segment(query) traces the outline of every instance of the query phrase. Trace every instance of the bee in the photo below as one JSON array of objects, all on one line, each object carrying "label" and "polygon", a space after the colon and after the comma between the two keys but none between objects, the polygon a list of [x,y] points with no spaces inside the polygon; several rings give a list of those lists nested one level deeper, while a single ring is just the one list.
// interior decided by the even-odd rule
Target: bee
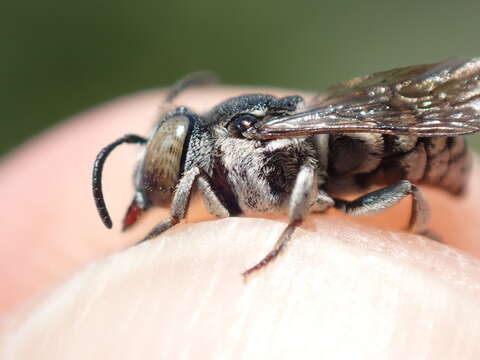
[{"label": "bee", "polygon": [[[216,217],[222,218],[247,213],[287,211],[289,221],[272,250],[259,262],[242,273],[247,276],[272,262],[286,246],[295,230],[310,212],[323,212],[331,208],[353,215],[371,215],[393,206],[409,195],[413,198],[409,229],[414,233],[435,237],[428,229],[429,208],[417,185],[428,184],[459,196],[465,188],[469,166],[469,152],[462,136],[478,132],[480,128],[480,59],[454,59],[432,64],[404,67],[353,79],[335,86],[306,102],[302,96],[294,95],[279,98],[268,94],[247,94],[225,100],[204,114],[198,114],[184,106],[173,106],[172,102],[178,94],[191,87],[210,83],[211,76],[195,74],[177,83],[167,94],[163,112],[149,137],[127,134],[103,148],[97,156],[93,169],[93,195],[99,215],[107,228],[113,227],[105,204],[102,188],[102,174],[105,160],[113,149],[124,142],[142,145],[141,157],[134,172],[134,197],[123,220],[123,228],[128,229],[147,210],[155,206],[170,207],[170,217],[158,223],[142,240],[154,238],[184,219],[192,193],[200,193],[209,212]],[[355,200],[346,200],[345,195],[359,194]]]}]

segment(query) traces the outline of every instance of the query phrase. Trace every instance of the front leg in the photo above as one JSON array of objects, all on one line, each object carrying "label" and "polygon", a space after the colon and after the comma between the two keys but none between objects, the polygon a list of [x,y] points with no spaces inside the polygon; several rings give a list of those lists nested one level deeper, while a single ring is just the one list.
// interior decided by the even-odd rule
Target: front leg
[{"label": "front leg", "polygon": [[293,190],[289,202],[289,222],[287,227],[281,234],[274,247],[259,263],[242,273],[245,279],[254,272],[264,267],[274,260],[287,245],[290,240],[292,235],[295,230],[302,222],[316,198],[317,187],[315,181],[315,169],[309,165],[304,165],[301,168],[297,176]]},{"label": "front leg", "polygon": [[200,191],[204,199],[208,209],[214,216],[221,217],[229,217],[229,212],[219,199],[212,188],[207,174],[198,167],[194,167],[186,172],[179,181],[174,194],[171,206],[171,218],[164,220],[155,226],[141,242],[148,240],[159,235],[178,223],[185,218],[191,195],[194,184],[197,183]]}]

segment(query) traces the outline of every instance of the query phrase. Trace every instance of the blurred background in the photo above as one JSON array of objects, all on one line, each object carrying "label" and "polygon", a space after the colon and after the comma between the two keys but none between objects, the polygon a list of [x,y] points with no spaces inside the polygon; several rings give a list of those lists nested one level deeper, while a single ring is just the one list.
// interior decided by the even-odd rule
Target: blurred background
[{"label": "blurred background", "polygon": [[186,73],[201,69],[210,69],[219,73],[226,83],[280,86],[319,91],[329,85],[356,76],[400,66],[432,62],[455,56],[480,56],[479,26],[480,1],[447,2],[428,0],[413,2],[360,1],[356,0],[328,2],[316,1],[255,1],[245,0],[234,2],[220,0],[192,1],[105,0],[101,1],[26,0],[3,2],[0,13],[0,36],[2,48],[0,57],[1,155],[40,131],[78,112],[115,97],[147,88],[167,86]]}]

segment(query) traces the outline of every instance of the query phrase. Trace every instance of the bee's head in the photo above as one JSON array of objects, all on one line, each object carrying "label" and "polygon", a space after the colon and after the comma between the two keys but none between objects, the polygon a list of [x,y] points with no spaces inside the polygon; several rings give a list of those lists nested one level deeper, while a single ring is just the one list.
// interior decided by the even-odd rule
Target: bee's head
[{"label": "bee's head", "polygon": [[172,112],[165,115],[158,123],[154,129],[146,145],[134,174],[135,196],[125,216],[123,223],[124,230],[135,223],[140,214],[152,206],[168,206],[171,202],[176,186],[185,169],[185,162],[194,123],[199,120],[198,116],[183,107],[178,107]]},{"label": "bee's head", "polygon": [[157,124],[148,140],[134,135],[128,135],[107,146],[98,154],[94,169],[93,182],[94,196],[99,213],[105,225],[110,228],[112,223],[104,202],[101,183],[103,167],[106,158],[113,149],[120,144],[130,142],[145,144],[141,156],[134,173],[135,195],[128,209],[123,221],[123,230],[134,224],[142,213],[154,205],[163,206],[170,204],[177,183],[184,171],[187,151],[194,122],[198,120],[198,116],[182,106],[163,116]]},{"label": "bee's head", "polygon": [[261,94],[252,94],[248,95],[244,95],[228,99],[217,106],[206,116],[212,123],[220,125],[230,135],[236,137],[244,137],[244,132],[254,125],[255,123],[264,119],[282,115],[283,114],[291,114],[297,111],[299,107],[303,104],[303,98],[295,95],[281,98],[277,98],[271,95]]}]

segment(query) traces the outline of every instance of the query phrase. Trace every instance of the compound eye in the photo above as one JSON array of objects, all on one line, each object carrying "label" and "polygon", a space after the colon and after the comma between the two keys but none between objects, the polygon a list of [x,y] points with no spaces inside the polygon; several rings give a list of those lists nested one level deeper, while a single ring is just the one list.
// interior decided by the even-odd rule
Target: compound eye
[{"label": "compound eye", "polygon": [[141,178],[137,187],[142,189],[153,204],[158,205],[168,203],[171,199],[183,170],[184,162],[189,141],[189,130],[193,121],[188,114],[175,114],[164,119],[158,124],[147,145],[140,174]]},{"label": "compound eye", "polygon": [[258,119],[254,116],[250,114],[240,114],[235,116],[234,116],[228,124],[227,128],[230,134],[234,136],[241,136],[243,132],[244,132],[254,125],[254,123],[258,121]]}]

